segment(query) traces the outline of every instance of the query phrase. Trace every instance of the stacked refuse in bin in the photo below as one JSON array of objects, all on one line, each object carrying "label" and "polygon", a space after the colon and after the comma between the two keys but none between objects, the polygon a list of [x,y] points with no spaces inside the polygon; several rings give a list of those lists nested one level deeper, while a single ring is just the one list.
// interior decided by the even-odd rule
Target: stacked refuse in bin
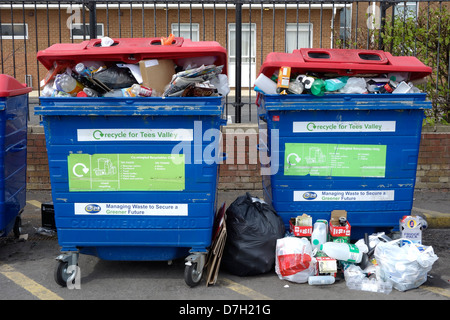
[{"label": "stacked refuse in bin", "polygon": [[185,282],[192,286],[199,283],[213,232],[213,223],[216,210],[216,191],[218,176],[220,126],[225,124],[223,117],[223,96],[228,93],[226,50],[216,42],[194,42],[179,37],[165,45],[159,38],[141,38],[137,39],[111,39],[110,43],[97,39],[74,44],[56,44],[38,53],[38,60],[50,71],[41,84],[44,88],[40,106],[35,109],[37,115],[42,115],[46,138],[58,240],[64,254],[60,255],[55,275],[57,283],[64,286],[75,281],[78,253],[91,254],[107,260],[169,260],[186,257]]},{"label": "stacked refuse in bin", "polygon": [[345,210],[352,225],[352,238],[359,239],[367,233],[398,230],[398,221],[411,213],[422,124],[425,110],[431,108],[431,103],[426,100],[426,94],[418,92],[415,84],[431,73],[431,69],[414,57],[396,57],[384,51],[330,49],[302,49],[287,53],[270,53],[260,69],[260,75],[255,83],[259,92],[258,107],[260,138],[260,152],[268,152],[270,162],[263,163],[263,185],[266,201],[271,203],[288,228],[290,219],[302,213],[312,216],[313,222],[319,219],[329,219],[332,210]]}]

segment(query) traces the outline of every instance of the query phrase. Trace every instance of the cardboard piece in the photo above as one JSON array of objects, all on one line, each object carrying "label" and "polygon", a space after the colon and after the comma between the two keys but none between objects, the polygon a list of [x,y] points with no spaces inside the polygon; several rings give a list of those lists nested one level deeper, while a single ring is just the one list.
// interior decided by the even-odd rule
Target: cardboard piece
[{"label": "cardboard piece", "polygon": [[343,217],[347,218],[347,211],[345,210],[333,210],[331,213],[329,228],[330,232],[329,234],[332,240],[334,239],[332,238],[350,237],[351,231],[351,226],[347,219],[347,221],[346,226],[341,226],[339,223],[339,217]]},{"label": "cardboard piece", "polygon": [[142,85],[146,87],[150,88],[160,94],[164,93],[166,86],[172,81],[172,77],[175,73],[175,69],[176,65],[172,60],[154,59],[148,60],[141,60],[139,63],[139,67],[141,72],[142,80]]},{"label": "cardboard piece", "polygon": [[226,241],[227,234],[226,230],[225,213],[225,204],[224,202],[217,214],[215,218],[214,229],[215,230],[212,241],[212,244],[206,260],[206,286],[213,285],[216,283],[221,261],[222,256]]}]

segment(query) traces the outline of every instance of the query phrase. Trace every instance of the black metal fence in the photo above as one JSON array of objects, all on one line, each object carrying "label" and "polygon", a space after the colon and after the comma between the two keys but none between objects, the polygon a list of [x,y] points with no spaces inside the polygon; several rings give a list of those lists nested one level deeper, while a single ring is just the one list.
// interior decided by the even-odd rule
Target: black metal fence
[{"label": "black metal fence", "polygon": [[228,51],[228,76],[232,91],[226,100],[226,112],[233,122],[256,122],[256,114],[254,102],[256,96],[252,88],[260,67],[269,52],[288,52],[303,47],[381,49],[397,55],[414,55],[433,68],[433,73],[422,86],[432,99],[434,108],[428,115],[429,121],[448,121],[450,82],[449,61],[450,35],[449,2],[425,0],[409,1],[390,0],[380,1],[354,0],[350,1],[316,0],[295,1],[291,0],[264,1],[250,0],[217,0],[116,1],[25,1],[2,0],[0,4],[0,50],[1,72],[9,74],[33,87],[35,95],[39,96],[39,81],[46,75],[46,69],[37,62],[35,53],[55,43],[78,42],[88,39],[107,36],[113,38],[140,37],[161,37],[173,34],[197,41],[218,41]]}]

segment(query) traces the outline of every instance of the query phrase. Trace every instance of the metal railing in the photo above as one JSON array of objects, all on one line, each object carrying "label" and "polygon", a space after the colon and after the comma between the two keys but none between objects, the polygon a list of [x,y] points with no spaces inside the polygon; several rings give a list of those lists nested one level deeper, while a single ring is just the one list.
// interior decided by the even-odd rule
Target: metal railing
[{"label": "metal railing", "polygon": [[217,41],[227,49],[229,59],[228,74],[232,93],[226,98],[226,113],[235,122],[256,122],[255,94],[252,88],[260,67],[269,52],[289,52],[300,47],[381,49],[397,55],[414,55],[433,68],[433,74],[421,88],[430,94],[434,107],[432,113],[428,114],[430,119],[448,121],[450,82],[449,62],[450,35],[448,29],[450,5],[448,1],[417,0],[413,1],[386,0],[380,1],[354,0],[350,1],[312,0],[297,1],[291,0],[264,1],[244,0],[123,1],[119,0],[107,1],[49,1],[5,0],[0,3],[0,49],[1,73],[6,73],[31,86],[39,96],[39,82],[45,75],[47,70],[36,61],[36,53],[55,43],[78,42],[91,38],[106,36],[113,38],[166,36],[171,33],[198,41]]}]

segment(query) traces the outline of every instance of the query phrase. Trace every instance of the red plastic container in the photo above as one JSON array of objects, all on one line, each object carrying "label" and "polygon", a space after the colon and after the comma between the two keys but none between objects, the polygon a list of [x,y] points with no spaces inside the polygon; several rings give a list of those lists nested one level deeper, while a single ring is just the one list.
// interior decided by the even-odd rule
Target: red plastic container
[{"label": "red plastic container", "polygon": [[221,73],[227,74],[227,56],[226,49],[221,46],[218,42],[212,41],[202,41],[196,42],[179,37],[175,37],[172,45],[161,45],[161,38],[115,38],[112,46],[102,48],[100,39],[96,39],[80,42],[82,43],[67,43],[55,44],[44,50],[38,51],[37,58],[48,70],[52,67],[54,61],[78,63],[82,61],[95,60],[110,61],[135,64],[144,59],[172,59],[177,65],[179,59],[206,57],[215,57],[214,65],[225,65]]},{"label": "red plastic container", "polygon": [[409,72],[410,76],[409,80],[413,80],[422,78],[431,74],[432,68],[425,65],[415,57],[411,56],[394,56],[387,52],[379,50],[339,49],[324,49],[302,48],[304,49],[295,50],[291,53],[269,53],[261,67],[260,72],[269,77],[282,66],[290,66],[293,71],[301,73],[312,72],[320,72],[330,74],[337,74],[343,76],[360,76],[396,72]]},{"label": "red plastic container", "polygon": [[0,97],[7,97],[20,95],[28,93],[32,91],[32,88],[28,87],[24,84],[21,83],[14,78],[8,75],[4,74],[0,74]]}]

